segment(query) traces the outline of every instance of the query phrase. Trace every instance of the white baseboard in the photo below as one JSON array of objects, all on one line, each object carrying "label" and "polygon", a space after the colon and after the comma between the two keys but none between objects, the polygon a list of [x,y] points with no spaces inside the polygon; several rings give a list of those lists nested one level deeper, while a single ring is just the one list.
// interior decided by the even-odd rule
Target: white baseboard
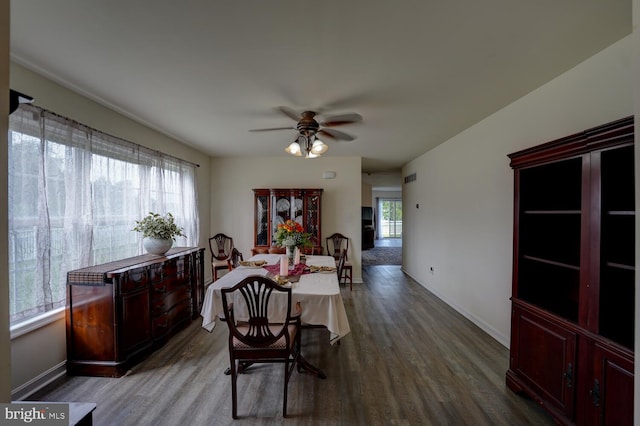
[{"label": "white baseboard", "polygon": [[473,323],[494,339],[508,349],[510,346],[510,338],[497,331],[497,330],[482,320],[455,303],[443,296],[433,289],[418,280],[406,271],[403,268],[403,272],[415,281],[437,297]]},{"label": "white baseboard", "polygon": [[66,374],[66,361],[64,361],[46,371],[24,384],[11,391],[11,399],[14,401],[21,401],[28,398],[37,391]]}]

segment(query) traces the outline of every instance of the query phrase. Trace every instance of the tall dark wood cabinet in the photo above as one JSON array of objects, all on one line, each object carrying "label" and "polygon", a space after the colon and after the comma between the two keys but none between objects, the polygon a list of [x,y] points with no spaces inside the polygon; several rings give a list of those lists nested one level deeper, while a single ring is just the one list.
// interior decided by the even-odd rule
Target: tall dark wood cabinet
[{"label": "tall dark wood cabinet", "polygon": [[536,400],[562,424],[624,425],[633,423],[635,260],[634,124],[633,116],[509,155],[515,178],[514,243],[510,364],[506,377],[507,386],[515,392],[527,394]]},{"label": "tall dark wood cabinet", "polygon": [[67,373],[71,375],[82,375],[120,377],[139,361],[159,347],[199,315],[204,297],[203,264],[204,248],[177,247],[170,250],[165,256],[144,255],[68,272],[66,320],[67,348]]},{"label": "tall dark wood cabinet", "polygon": [[301,224],[306,232],[310,233],[313,245],[312,252],[318,254],[322,254],[321,219],[321,202],[323,189],[310,189],[290,188],[288,189],[253,189],[254,195],[254,253],[268,250],[275,245],[275,234],[278,225],[288,220],[293,220]]}]

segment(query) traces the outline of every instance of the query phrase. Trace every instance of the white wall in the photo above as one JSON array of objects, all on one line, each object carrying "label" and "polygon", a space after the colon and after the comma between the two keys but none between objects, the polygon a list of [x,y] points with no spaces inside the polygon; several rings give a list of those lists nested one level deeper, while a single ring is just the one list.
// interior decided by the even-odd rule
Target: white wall
[{"label": "white wall", "polygon": [[363,181],[361,185],[362,206],[367,207],[372,207],[373,203],[372,196],[372,187],[370,184],[366,183]]},{"label": "white wall", "polygon": [[[200,165],[196,172],[199,201],[200,229],[200,247],[206,247],[209,229],[210,175],[208,156],[179,142],[131,120],[105,107],[19,65],[12,63],[10,67],[10,82],[13,89],[34,97],[34,104],[107,133]],[[66,356],[66,343],[64,312],[55,316],[52,322],[41,328],[19,335],[14,334],[11,344],[11,380],[14,399],[19,399],[30,392],[42,381],[49,380],[64,371]],[[0,258],[0,266],[6,262],[6,245],[0,245],[3,254]],[[0,200],[5,203],[7,198],[5,189],[0,192]],[[4,235],[7,242],[6,231],[3,224],[0,228],[0,236]],[[6,188],[6,173],[1,175],[4,182],[1,187]],[[205,268],[205,275],[210,278],[210,268]],[[7,132],[2,130],[2,137],[6,139]],[[0,297],[4,304],[8,297]],[[6,150],[2,150],[2,156],[6,156]],[[7,267],[0,267],[1,271],[6,271]],[[2,327],[3,333],[9,327]],[[2,313],[9,309],[1,309]],[[9,278],[3,277],[2,282]]]},{"label": "white wall", "polygon": [[[322,158],[308,159],[295,157],[249,158],[215,158],[211,160],[211,180],[213,184],[211,200],[211,236],[221,232],[233,237],[235,246],[242,252],[245,257],[250,256],[253,245],[254,203],[253,188],[324,188],[321,207],[321,245],[326,246],[325,238],[335,232],[339,232],[351,238],[348,257],[353,263],[354,282],[361,282],[361,157],[335,157],[327,156]],[[322,179],[322,171],[336,171],[335,179]]]},{"label": "white wall", "polygon": [[[0,402],[5,403],[10,402],[11,378],[9,319],[9,310],[8,259],[7,248],[6,244],[0,244],[0,283]],[[9,72],[9,0],[0,0],[0,127],[0,146],[7,146],[8,138]],[[8,182],[6,173],[0,173],[0,241],[8,241],[7,220],[7,192]],[[7,170],[7,150],[0,150],[0,169]]]},{"label": "white wall", "polygon": [[[403,185],[404,227],[412,232],[405,233],[403,243],[404,271],[473,321],[505,346],[509,344],[512,250],[513,174],[507,157],[509,153],[633,114],[633,103],[630,89],[632,80],[631,57],[631,40],[629,36],[529,94],[406,165],[403,169],[403,176],[416,172],[417,181]],[[434,274],[428,270],[434,266]]]}]

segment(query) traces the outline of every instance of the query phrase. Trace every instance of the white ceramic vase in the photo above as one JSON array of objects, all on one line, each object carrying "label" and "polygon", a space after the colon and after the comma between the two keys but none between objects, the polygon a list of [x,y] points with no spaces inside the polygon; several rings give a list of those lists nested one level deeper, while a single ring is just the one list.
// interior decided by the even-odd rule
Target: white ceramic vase
[{"label": "white ceramic vase", "polygon": [[163,255],[172,247],[173,243],[173,239],[159,239],[148,237],[143,238],[143,246],[146,251],[151,254],[158,255]]}]

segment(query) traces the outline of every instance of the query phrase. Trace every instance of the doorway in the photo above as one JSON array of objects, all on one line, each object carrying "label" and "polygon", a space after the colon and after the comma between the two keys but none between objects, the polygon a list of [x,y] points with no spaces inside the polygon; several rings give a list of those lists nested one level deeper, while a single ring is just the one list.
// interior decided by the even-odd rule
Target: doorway
[{"label": "doorway", "polygon": [[378,217],[380,218],[379,231],[379,238],[385,239],[386,238],[402,238],[402,199],[381,199],[379,205],[379,213]]}]

